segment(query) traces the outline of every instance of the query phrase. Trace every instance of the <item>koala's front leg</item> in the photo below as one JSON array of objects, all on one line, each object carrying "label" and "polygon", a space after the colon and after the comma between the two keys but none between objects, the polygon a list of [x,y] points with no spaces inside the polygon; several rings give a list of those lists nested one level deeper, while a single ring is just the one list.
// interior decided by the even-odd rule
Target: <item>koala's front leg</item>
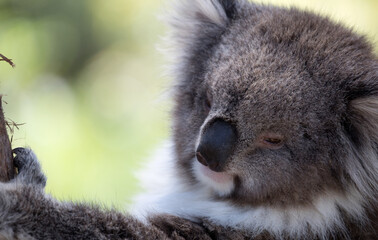
[{"label": "koala's front leg", "polygon": [[68,202],[61,202],[44,193],[44,189],[46,182],[46,178],[43,173],[36,157],[30,149],[18,148],[13,151],[16,155],[14,159],[15,166],[18,168],[18,173],[14,179],[6,183],[0,183],[0,239],[87,239],[168,239],[167,235],[162,231],[153,226],[144,224],[128,215],[113,211],[105,211],[98,207],[92,204],[84,204]]},{"label": "koala's front leg", "polygon": [[44,188],[46,184],[46,178],[42,171],[39,163],[35,155],[31,149],[21,148],[17,148],[12,151],[15,155],[14,160],[14,165],[18,168],[18,173],[15,178],[6,183],[0,183],[0,239],[30,239],[29,229],[35,225],[32,221],[37,220],[32,218],[45,202]]},{"label": "koala's front leg", "polygon": [[35,155],[31,149],[21,148],[17,148],[12,151],[16,155],[14,159],[14,164],[18,169],[18,173],[13,181],[16,183],[18,182],[22,184],[28,185],[30,184],[36,187],[44,188],[46,184],[46,178],[41,169],[41,167]]}]

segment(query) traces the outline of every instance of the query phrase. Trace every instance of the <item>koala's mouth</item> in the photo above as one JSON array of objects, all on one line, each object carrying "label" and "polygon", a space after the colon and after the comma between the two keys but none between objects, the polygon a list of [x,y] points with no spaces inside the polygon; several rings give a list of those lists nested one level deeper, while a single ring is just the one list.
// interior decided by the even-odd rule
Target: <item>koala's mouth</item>
[{"label": "koala's mouth", "polygon": [[224,196],[228,195],[233,191],[235,187],[234,180],[234,176],[226,172],[216,172],[210,169],[209,167],[205,166],[197,161],[194,161],[194,167],[193,165],[194,173],[199,182],[203,183],[204,185],[209,187],[219,195]]},{"label": "koala's mouth", "polygon": [[216,172],[212,170],[208,167],[201,164],[200,166],[200,170],[203,175],[210,179],[219,184],[227,184],[234,179],[233,178],[233,177],[225,172]]}]

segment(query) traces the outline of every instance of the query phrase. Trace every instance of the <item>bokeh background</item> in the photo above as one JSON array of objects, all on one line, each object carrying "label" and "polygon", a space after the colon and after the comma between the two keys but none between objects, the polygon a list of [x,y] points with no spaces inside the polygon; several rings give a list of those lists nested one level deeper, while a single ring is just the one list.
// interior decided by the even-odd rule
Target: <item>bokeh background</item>
[{"label": "bokeh background", "polygon": [[[47,191],[57,198],[67,200],[100,202],[109,207],[123,208],[140,189],[134,174],[153,153],[155,148],[169,137],[169,117],[170,101],[168,91],[171,79],[163,74],[166,62],[164,57],[155,49],[166,29],[157,17],[162,11],[166,1],[162,0],[32,0],[0,0],[0,53],[14,60],[17,66],[13,69],[5,63],[0,62],[0,93],[5,95],[5,113],[7,118],[22,124],[12,135],[13,146],[29,146],[38,154],[48,178]],[[268,0],[259,2],[285,6],[293,5],[325,14],[367,36],[370,41],[374,42],[376,53],[378,49],[378,0]]]}]

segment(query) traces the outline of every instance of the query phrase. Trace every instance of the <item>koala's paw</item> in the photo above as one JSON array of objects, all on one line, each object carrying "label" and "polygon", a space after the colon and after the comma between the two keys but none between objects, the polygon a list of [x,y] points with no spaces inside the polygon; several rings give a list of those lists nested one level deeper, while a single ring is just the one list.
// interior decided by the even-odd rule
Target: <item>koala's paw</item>
[{"label": "koala's paw", "polygon": [[17,148],[12,151],[16,155],[14,158],[14,166],[18,168],[18,173],[14,180],[23,184],[29,184],[34,185],[38,187],[44,188],[46,184],[46,178],[42,171],[39,163],[37,158],[31,149],[23,148]]}]

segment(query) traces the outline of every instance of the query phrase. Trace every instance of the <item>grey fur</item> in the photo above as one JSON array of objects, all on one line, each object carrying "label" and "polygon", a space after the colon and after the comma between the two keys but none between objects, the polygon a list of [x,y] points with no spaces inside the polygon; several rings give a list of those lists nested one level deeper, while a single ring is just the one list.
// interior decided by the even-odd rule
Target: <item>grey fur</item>
[{"label": "grey fur", "polygon": [[[19,169],[19,174],[13,182],[0,184],[0,235],[12,239],[231,239],[376,239],[378,194],[378,62],[365,38],[355,34],[350,30],[323,17],[303,11],[256,5],[243,0],[179,0],[167,21],[173,27],[170,34],[169,51],[174,53],[173,73],[175,78],[175,106],[173,112],[173,133],[176,167],[185,189],[206,190],[213,187],[201,180],[193,169],[196,148],[205,130],[218,118],[231,124],[237,130],[237,141],[222,171],[233,177],[234,188],[222,195],[214,188],[206,201],[227,204],[234,209],[267,209],[276,213],[278,226],[254,223],[250,225],[223,223],[214,216],[198,213],[189,216],[173,212],[173,216],[160,213],[151,214],[144,223],[131,216],[113,211],[105,211],[90,205],[56,201],[44,193],[45,178],[34,155],[30,150],[16,149],[15,163]],[[272,148],[264,142],[265,137],[274,135],[283,140],[282,146]],[[313,220],[300,213],[303,209],[309,213],[317,213]]]}]

